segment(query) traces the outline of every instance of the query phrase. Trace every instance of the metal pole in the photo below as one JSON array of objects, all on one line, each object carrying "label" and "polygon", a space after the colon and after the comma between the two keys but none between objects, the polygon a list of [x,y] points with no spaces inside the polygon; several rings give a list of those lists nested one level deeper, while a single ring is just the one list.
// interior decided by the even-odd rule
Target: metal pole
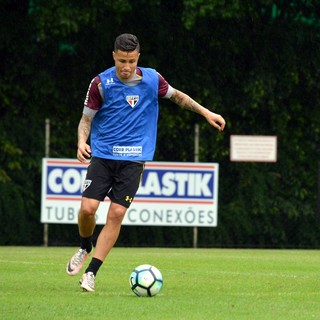
[{"label": "metal pole", "polygon": [[[48,158],[49,158],[50,154],[50,119],[46,118],[45,121],[45,157]],[[48,223],[44,223],[44,229],[43,240],[43,244],[46,248],[48,246],[49,230],[48,230],[49,228]]]},{"label": "metal pole", "polygon": [[[195,126],[194,146],[194,162],[199,162],[199,124],[196,123]],[[197,248],[198,246],[198,228],[199,227],[195,226],[193,228],[193,248]]]}]

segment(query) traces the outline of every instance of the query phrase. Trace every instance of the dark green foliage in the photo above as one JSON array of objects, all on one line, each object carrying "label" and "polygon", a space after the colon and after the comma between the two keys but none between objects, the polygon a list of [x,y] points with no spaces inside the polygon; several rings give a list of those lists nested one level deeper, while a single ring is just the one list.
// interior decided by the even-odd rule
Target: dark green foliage
[{"label": "dark green foliage", "polygon": [[[199,228],[199,245],[205,247],[320,247],[317,205],[317,187],[320,152],[319,136],[320,130],[320,6],[313,1],[276,1],[262,0],[253,2],[212,0],[190,0],[116,1],[106,0],[76,1],[57,0],[47,1],[36,0],[24,1],[1,0],[0,32],[1,36],[0,123],[0,213],[2,218],[0,244],[42,244],[43,228],[40,222],[41,158],[45,155],[44,127],[45,119],[49,117],[51,124],[50,157],[76,157],[76,133],[87,88],[92,77],[113,64],[111,53],[115,36],[122,32],[136,33],[142,45],[140,65],[154,67],[175,87],[187,93],[202,104],[224,116],[228,123],[224,133],[218,133],[199,116],[182,110],[170,102],[161,100],[157,151],[155,161],[193,161],[194,135],[194,123],[200,124],[200,162],[220,162],[219,193],[219,223],[217,228]],[[231,134],[278,135],[278,163],[230,163],[229,158],[229,139]],[[175,228],[123,227],[118,245],[165,246],[192,246],[192,228]],[[77,244],[77,226],[49,225],[50,245]]]}]

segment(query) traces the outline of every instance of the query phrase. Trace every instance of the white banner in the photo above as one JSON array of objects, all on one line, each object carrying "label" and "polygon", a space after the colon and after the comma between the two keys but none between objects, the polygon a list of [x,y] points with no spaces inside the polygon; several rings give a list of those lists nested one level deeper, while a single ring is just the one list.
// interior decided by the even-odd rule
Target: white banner
[{"label": "white banner", "polygon": [[[218,163],[203,163],[150,162],[146,164],[141,184],[134,200],[127,212],[123,222],[124,225],[177,226],[217,226],[218,171],[219,167]],[[42,190],[41,223],[53,223],[76,224],[78,212],[80,207],[82,184],[85,179],[87,166],[73,159],[56,159],[44,158],[42,170]],[[105,224],[110,201],[107,197],[100,205],[96,215],[97,224]]]},{"label": "white banner", "polygon": [[277,136],[261,136],[257,135],[255,136],[243,135],[230,135],[230,161],[239,162],[277,162]]}]

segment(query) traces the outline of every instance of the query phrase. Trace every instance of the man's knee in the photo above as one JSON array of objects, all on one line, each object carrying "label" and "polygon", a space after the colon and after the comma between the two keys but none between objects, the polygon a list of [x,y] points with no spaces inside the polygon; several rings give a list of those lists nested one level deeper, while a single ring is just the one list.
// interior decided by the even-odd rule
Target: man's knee
[{"label": "man's knee", "polygon": [[100,202],[98,200],[86,198],[82,198],[81,206],[80,209],[80,213],[86,216],[94,216],[98,208]]},{"label": "man's knee", "polygon": [[127,210],[127,208],[121,205],[115,203],[111,203],[108,213],[108,220],[112,220],[114,222],[119,222],[121,223],[124,217]]}]

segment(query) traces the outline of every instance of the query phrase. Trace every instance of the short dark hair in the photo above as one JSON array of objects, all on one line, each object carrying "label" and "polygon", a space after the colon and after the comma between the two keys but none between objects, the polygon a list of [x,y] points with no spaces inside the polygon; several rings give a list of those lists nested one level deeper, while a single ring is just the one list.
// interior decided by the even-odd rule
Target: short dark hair
[{"label": "short dark hair", "polygon": [[115,52],[119,50],[129,52],[137,50],[139,53],[140,49],[140,46],[138,38],[135,35],[131,34],[126,33],[119,35],[116,39],[114,45],[114,50]]}]

